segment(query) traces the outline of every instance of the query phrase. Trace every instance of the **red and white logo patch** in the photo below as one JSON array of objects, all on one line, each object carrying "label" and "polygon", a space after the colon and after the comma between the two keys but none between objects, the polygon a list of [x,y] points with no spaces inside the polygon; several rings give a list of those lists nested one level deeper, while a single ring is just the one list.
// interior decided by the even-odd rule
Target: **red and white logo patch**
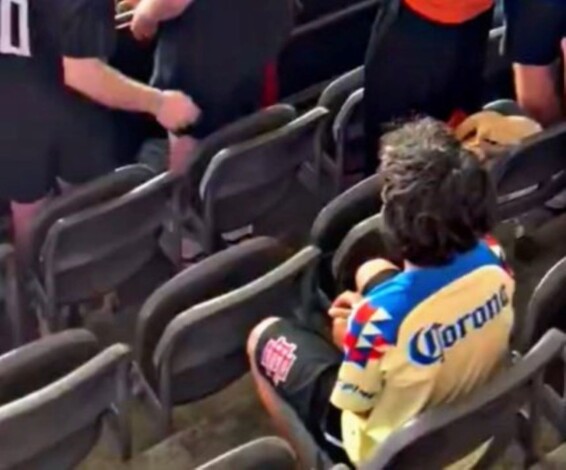
[{"label": "red and white logo patch", "polygon": [[297,347],[296,345],[288,342],[285,337],[280,337],[276,340],[270,339],[262,351],[261,364],[265,369],[267,375],[272,379],[274,384],[277,385],[286,381],[290,370],[296,359],[296,355],[294,353]]}]

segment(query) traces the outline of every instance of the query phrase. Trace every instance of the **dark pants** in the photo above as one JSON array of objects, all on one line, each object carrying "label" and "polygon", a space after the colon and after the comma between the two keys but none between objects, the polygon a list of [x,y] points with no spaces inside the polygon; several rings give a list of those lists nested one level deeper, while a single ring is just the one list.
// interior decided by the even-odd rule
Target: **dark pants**
[{"label": "dark pants", "polygon": [[378,150],[380,136],[396,124],[413,117],[427,115],[440,120],[448,120],[454,111],[458,110],[468,113],[476,112],[481,106],[483,73],[489,32],[492,22],[491,10],[465,23],[458,25],[445,25],[432,22],[411,11],[398,0],[385,0],[384,5],[375,22],[365,61],[365,130],[367,142],[367,155],[365,171],[368,176],[374,173],[378,164]]}]

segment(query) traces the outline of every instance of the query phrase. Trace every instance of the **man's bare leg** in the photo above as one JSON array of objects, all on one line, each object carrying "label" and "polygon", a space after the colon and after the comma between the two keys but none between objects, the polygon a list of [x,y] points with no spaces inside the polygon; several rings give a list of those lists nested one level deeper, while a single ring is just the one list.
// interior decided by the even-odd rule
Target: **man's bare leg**
[{"label": "man's bare leg", "polygon": [[168,168],[173,174],[182,174],[187,166],[192,155],[193,155],[198,144],[197,140],[187,135],[179,136],[169,133],[170,150]]},{"label": "man's bare leg", "polygon": [[559,94],[557,93],[555,75],[553,66],[530,66],[514,64],[515,85],[518,103],[529,115],[545,127],[550,126],[560,121],[563,116]]},{"label": "man's bare leg", "polygon": [[39,212],[45,205],[48,200],[47,196],[37,201],[29,203],[20,203],[13,201],[11,206],[14,234],[14,240],[18,262],[20,263],[24,261],[30,248],[32,223]]}]

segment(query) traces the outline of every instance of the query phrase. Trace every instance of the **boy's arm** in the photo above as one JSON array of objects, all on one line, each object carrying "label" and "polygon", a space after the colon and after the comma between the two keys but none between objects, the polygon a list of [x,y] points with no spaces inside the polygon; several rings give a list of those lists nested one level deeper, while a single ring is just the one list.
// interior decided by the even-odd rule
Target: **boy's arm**
[{"label": "boy's arm", "polygon": [[358,306],[356,310],[349,319],[344,341],[344,358],[338,374],[337,382],[331,397],[332,404],[343,411],[349,411],[364,416],[373,409],[378,396],[382,388],[383,374],[381,370],[381,362],[383,357],[392,345],[390,340],[380,332],[376,325],[380,323],[381,315],[384,321],[391,320],[385,313],[374,307],[367,300]]}]

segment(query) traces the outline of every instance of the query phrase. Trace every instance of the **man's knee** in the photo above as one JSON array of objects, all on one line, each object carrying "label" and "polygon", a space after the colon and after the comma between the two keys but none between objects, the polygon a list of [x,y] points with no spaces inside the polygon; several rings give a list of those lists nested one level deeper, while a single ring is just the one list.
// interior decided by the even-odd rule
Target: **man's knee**
[{"label": "man's knee", "polygon": [[281,318],[275,317],[268,317],[256,325],[252,330],[248,337],[247,344],[247,351],[249,358],[253,361],[255,357],[257,346],[262,335],[266,330],[268,328],[275,323],[281,321]]}]

